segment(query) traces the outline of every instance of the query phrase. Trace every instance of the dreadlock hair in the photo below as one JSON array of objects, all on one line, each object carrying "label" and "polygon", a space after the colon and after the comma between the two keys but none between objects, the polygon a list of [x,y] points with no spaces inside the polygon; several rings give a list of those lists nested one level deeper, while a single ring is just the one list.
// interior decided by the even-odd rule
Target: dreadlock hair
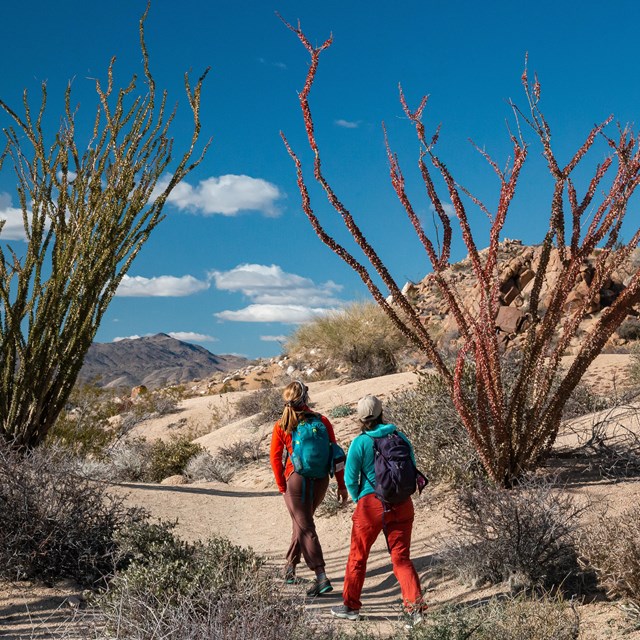
[{"label": "dreadlock hair", "polygon": [[302,418],[305,412],[305,408],[308,402],[308,388],[304,383],[298,380],[294,380],[284,388],[282,395],[285,402],[285,406],[281,417],[279,421],[280,426],[286,433],[290,434],[295,430]]}]

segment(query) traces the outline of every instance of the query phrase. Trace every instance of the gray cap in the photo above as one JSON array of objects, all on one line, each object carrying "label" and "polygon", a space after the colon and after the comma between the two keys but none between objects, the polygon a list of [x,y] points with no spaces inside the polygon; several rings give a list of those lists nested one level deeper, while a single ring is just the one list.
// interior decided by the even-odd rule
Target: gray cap
[{"label": "gray cap", "polygon": [[380,416],[382,412],[382,403],[376,396],[370,395],[366,395],[358,401],[357,410],[358,418],[365,422],[374,420]]}]

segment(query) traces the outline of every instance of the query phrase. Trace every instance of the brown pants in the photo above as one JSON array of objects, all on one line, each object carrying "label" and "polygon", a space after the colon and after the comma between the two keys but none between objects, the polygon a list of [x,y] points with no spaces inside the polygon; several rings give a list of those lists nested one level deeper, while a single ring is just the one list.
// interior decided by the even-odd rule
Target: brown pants
[{"label": "brown pants", "polygon": [[294,472],[287,478],[287,489],[284,495],[284,499],[292,520],[292,534],[291,543],[286,556],[287,564],[294,567],[299,563],[302,556],[310,570],[317,572],[323,570],[325,565],[321,546],[317,535],[313,516],[316,509],[324,498],[329,484],[329,477],[318,479],[311,479],[305,478]]}]

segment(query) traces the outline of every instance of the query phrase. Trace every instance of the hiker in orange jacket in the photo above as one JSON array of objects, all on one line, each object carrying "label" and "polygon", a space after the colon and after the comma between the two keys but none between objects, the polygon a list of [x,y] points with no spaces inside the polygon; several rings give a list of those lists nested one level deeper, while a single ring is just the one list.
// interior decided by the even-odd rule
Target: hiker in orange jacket
[{"label": "hiker in orange jacket", "polygon": [[[299,381],[293,381],[282,391],[285,405],[281,418],[275,423],[271,440],[270,459],[277,486],[283,496],[292,521],[292,539],[286,556],[285,583],[292,584],[296,582],[296,568],[302,556],[310,569],[315,572],[316,578],[312,587],[306,594],[312,597],[328,592],[333,589],[325,571],[325,563],[321,546],[317,534],[313,517],[315,511],[324,498],[329,484],[329,466],[321,477],[305,477],[294,470],[292,459],[294,436],[299,425],[307,421],[319,419],[326,430],[332,451],[336,441],[333,427],[327,418],[310,410],[308,406],[308,390],[305,384]],[[336,468],[335,475],[338,485],[338,498],[342,505],[346,502],[348,495],[344,480],[344,470]]]}]

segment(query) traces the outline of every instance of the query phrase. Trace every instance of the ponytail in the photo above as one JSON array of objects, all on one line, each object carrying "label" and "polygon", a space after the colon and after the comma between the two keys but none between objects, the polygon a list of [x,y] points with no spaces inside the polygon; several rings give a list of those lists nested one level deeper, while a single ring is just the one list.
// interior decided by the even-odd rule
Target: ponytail
[{"label": "ponytail", "polygon": [[304,414],[308,400],[308,389],[301,381],[295,380],[285,387],[283,391],[283,398],[285,402],[285,406],[281,417],[279,421],[280,426],[286,433],[290,434],[296,429]]}]

